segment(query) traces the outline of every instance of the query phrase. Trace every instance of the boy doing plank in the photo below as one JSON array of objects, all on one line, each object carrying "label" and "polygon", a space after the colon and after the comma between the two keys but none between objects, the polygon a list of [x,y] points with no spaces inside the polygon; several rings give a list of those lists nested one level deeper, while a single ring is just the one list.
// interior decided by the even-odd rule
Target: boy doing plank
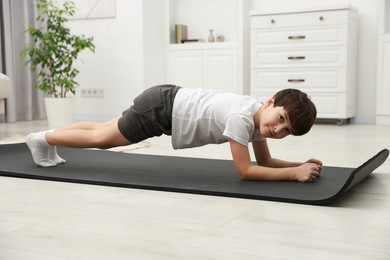
[{"label": "boy doing plank", "polygon": [[[296,89],[287,89],[280,91],[263,104],[252,97],[216,90],[183,88],[173,85],[159,85],[146,90],[136,98],[132,106],[116,117],[106,122],[79,122],[63,128],[28,134],[26,141],[31,151],[35,164],[42,167],[51,167],[67,162],[57,154],[56,146],[60,146],[76,148],[99,148],[104,149],[137,143],[148,138],[164,134],[172,136],[172,145],[174,149],[181,149],[201,146],[208,144],[217,144],[229,142],[234,163],[241,179],[246,180],[294,180],[304,182],[312,181],[319,177],[323,163],[316,159],[310,159],[305,162],[291,162],[273,158],[270,153],[266,138],[280,139],[290,135],[304,135],[311,129],[316,117],[316,110],[315,106],[306,94]],[[257,165],[252,164],[248,147],[250,141],[253,147]]]}]

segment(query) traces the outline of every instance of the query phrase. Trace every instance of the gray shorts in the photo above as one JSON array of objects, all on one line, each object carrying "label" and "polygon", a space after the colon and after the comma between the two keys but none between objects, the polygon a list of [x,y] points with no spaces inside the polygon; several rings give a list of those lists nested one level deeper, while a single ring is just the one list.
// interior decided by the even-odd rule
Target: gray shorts
[{"label": "gray shorts", "polygon": [[118,122],[118,126],[119,130],[124,137],[132,143],[136,143],[154,136],[161,136],[162,134],[171,135],[172,131],[172,116],[173,104],[176,94],[180,87],[173,85],[157,85],[146,90],[134,99],[134,104],[128,109],[123,112],[121,117]]}]

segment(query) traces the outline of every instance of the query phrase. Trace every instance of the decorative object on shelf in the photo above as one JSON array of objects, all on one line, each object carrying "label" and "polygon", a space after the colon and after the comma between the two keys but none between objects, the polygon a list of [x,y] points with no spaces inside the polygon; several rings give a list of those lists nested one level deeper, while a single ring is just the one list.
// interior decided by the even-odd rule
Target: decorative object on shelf
[{"label": "decorative object on shelf", "polygon": [[175,27],[175,31],[176,43],[179,44],[183,43],[183,41],[187,40],[187,26],[182,24],[176,24]]},{"label": "decorative object on shelf", "polygon": [[[92,37],[88,38],[83,35],[79,36],[70,34],[70,30],[66,25],[69,17],[74,15],[76,7],[74,2],[70,1],[66,1],[61,6],[57,1],[49,0],[37,0],[36,6],[40,13],[36,20],[36,28],[30,26],[27,30],[35,42],[26,46],[19,55],[21,59],[27,58],[25,65],[30,65],[31,70],[37,70],[38,76],[37,83],[34,87],[51,97],[45,97],[45,99],[52,98],[57,100],[62,103],[67,99],[75,99],[66,97],[68,92],[75,94],[75,90],[78,85],[75,79],[79,72],[74,66],[76,60],[81,50],[88,49],[94,53],[95,48]],[[56,128],[60,125],[52,125],[49,116],[57,117],[51,113],[54,108],[46,107],[49,125]],[[64,110],[69,110],[72,114],[69,118],[73,116],[75,107],[69,108],[60,107],[62,111],[56,120],[63,117]],[[68,121],[63,124],[73,123]],[[75,101],[71,102],[74,106]]]},{"label": "decorative object on shelf", "polygon": [[217,35],[216,36],[216,42],[224,42],[225,39],[224,36],[225,35],[219,34]]},{"label": "decorative object on shelf", "polygon": [[213,33],[213,29],[210,29],[209,32],[208,42],[215,42],[215,38]]},{"label": "decorative object on shelf", "polygon": [[185,39],[187,40],[182,40],[183,45],[184,44],[195,43],[202,43],[206,42],[202,39]]}]

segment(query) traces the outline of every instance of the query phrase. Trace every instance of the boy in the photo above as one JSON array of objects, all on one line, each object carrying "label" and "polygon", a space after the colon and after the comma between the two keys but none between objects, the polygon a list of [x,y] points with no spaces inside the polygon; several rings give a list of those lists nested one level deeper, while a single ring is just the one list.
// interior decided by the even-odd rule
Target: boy
[{"label": "boy", "polygon": [[[31,151],[35,164],[42,167],[52,167],[66,162],[57,154],[56,146],[61,146],[77,148],[96,148],[107,149],[113,147],[133,144],[154,136],[159,136],[163,134],[172,135],[172,145],[174,149],[180,149],[205,145],[205,144],[229,142],[234,163],[241,179],[246,180],[294,180],[306,182],[315,180],[320,174],[322,162],[316,159],[311,159],[304,163],[288,162],[271,157],[267,143],[266,138],[280,139],[290,135],[302,135],[307,133],[314,123],[316,116],[316,109],[314,105],[306,94],[296,89],[288,89],[278,92],[263,105],[252,97],[239,95],[222,91],[199,89],[187,89],[172,85],[159,85],[146,90],[134,100],[134,104],[120,115],[106,122],[81,122],[59,129],[29,134],[26,139],[27,144]],[[249,142],[252,142],[257,164],[252,165],[248,147]]]}]

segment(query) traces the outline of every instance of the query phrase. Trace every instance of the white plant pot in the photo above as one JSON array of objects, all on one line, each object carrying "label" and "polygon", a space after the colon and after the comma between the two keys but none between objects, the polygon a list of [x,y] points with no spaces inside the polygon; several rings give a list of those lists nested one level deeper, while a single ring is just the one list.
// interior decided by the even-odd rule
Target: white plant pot
[{"label": "white plant pot", "polygon": [[61,98],[45,97],[44,100],[46,111],[48,123],[50,127],[54,128],[58,128],[66,126],[73,123],[74,119],[76,103],[76,98],[73,97]]}]

